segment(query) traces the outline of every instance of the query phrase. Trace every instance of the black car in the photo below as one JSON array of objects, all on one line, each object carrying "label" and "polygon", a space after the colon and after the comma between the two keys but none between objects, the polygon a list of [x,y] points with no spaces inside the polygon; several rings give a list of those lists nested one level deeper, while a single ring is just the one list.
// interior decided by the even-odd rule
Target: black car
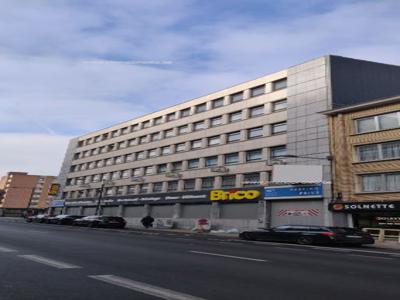
[{"label": "black car", "polygon": [[371,235],[355,228],[341,227],[308,226],[297,225],[286,225],[268,229],[260,229],[252,231],[244,231],[240,233],[239,238],[247,240],[272,241],[277,242],[290,242],[304,245],[317,244],[338,244],[360,246],[363,244],[373,244],[374,240]]},{"label": "black car", "polygon": [[85,216],[77,215],[56,215],[58,216],[48,218],[46,221],[46,223],[52,224],[67,225],[72,225],[73,221],[76,219],[82,218]]},{"label": "black car", "polygon": [[123,228],[126,226],[126,222],[122,217],[106,216],[100,216],[94,215],[96,216],[88,216],[83,218],[77,219],[74,220],[72,224],[76,226],[101,227],[106,228]]},{"label": "black car", "polygon": [[37,214],[39,215],[30,216],[26,218],[27,223],[28,222],[45,223],[50,216],[46,214]]}]

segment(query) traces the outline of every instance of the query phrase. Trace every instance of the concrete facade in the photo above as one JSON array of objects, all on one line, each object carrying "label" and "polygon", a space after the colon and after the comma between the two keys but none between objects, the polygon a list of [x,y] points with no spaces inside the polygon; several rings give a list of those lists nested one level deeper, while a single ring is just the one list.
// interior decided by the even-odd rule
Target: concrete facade
[{"label": "concrete facade", "polygon": [[[284,159],[279,163],[292,164],[314,164],[323,165],[324,197],[321,201],[303,201],[305,210],[312,206],[321,213],[311,220],[292,217],[288,222],[331,225],[335,218],[327,209],[332,197],[330,152],[328,118],[319,112],[335,107],[332,85],[335,81],[335,95],[338,100],[343,92],[334,77],[340,76],[337,65],[350,64],[355,61],[367,66],[373,63],[337,57],[324,56],[260,78],[253,80],[104,129],[81,136],[71,141],[59,176],[62,192],[59,198],[71,202],[81,200],[96,200],[102,180],[107,180],[104,195],[106,199],[126,198],[164,193],[199,191],[215,189],[243,188],[252,185],[260,187],[269,184],[274,156],[291,155],[297,157]],[[248,203],[172,203],[161,205],[156,203],[129,205],[107,209],[109,213],[118,213],[128,219],[131,225],[137,224],[142,216],[149,213],[160,218],[174,218],[178,227],[192,227],[196,217],[208,217],[217,228],[271,226],[281,223],[273,213],[288,206],[286,201],[275,201],[271,203],[261,200]],[[378,64],[374,71],[385,73],[386,65]],[[354,94],[363,86],[354,86]],[[88,214],[91,210],[86,207],[81,210]],[[331,75],[333,67],[336,71]]]}]

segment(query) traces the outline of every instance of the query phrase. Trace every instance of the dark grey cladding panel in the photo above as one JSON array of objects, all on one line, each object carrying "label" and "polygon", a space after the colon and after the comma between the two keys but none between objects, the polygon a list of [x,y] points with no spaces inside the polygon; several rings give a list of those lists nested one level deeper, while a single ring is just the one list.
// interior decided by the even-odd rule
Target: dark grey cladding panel
[{"label": "dark grey cladding panel", "polygon": [[335,56],[330,56],[331,81],[332,89],[332,96],[333,108],[336,108],[369,101],[370,100],[395,96],[400,94],[400,66],[391,65],[354,59]]}]

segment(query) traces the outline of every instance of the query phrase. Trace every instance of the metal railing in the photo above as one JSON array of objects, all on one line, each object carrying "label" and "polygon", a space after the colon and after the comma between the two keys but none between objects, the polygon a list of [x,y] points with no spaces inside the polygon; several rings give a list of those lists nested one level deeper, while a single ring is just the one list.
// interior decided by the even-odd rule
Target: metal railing
[{"label": "metal railing", "polygon": [[400,243],[400,229],[380,228],[363,228],[362,230],[369,233],[375,238],[382,242],[386,240],[396,241]]}]

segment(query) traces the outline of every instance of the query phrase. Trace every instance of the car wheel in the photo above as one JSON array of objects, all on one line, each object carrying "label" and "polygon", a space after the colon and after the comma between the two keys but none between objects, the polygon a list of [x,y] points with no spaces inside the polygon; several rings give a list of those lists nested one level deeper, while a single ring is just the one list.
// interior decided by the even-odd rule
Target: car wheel
[{"label": "car wheel", "polygon": [[245,240],[256,240],[255,236],[251,233],[247,232],[243,232],[241,235],[241,238]]},{"label": "car wheel", "polygon": [[297,243],[301,245],[309,245],[313,244],[313,240],[312,237],[306,236],[301,236],[297,238]]}]

